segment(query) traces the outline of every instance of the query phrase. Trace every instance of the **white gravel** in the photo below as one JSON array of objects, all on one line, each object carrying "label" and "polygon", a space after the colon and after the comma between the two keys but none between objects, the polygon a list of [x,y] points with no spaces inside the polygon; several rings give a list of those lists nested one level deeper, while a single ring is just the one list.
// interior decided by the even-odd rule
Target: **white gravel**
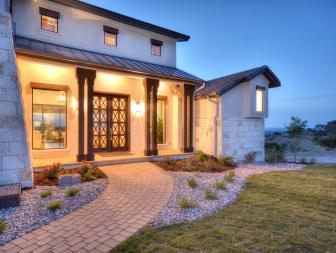
[{"label": "white gravel", "polygon": [[[214,213],[222,209],[234,201],[239,195],[246,182],[246,178],[250,175],[273,171],[298,170],[303,168],[304,166],[296,164],[278,164],[274,165],[264,164],[255,164],[251,165],[241,165],[235,169],[235,180],[231,183],[225,182],[225,190],[216,190],[214,184],[217,182],[223,181],[227,172],[217,173],[182,172],[168,172],[172,177],[174,181],[174,188],[173,193],[166,206],[158,215],[152,224],[153,226],[158,227],[187,221],[191,221]],[[186,197],[198,202],[199,208],[183,209],[180,208],[180,201],[181,197]],[[218,200],[205,200],[205,190],[207,189],[217,193]],[[197,188],[193,189],[188,185],[187,180],[190,178],[195,178],[198,184]]]},{"label": "white gravel", "polygon": [[[68,188],[56,186],[40,186],[30,190],[23,191],[21,197],[21,204],[19,207],[4,209],[0,210],[0,219],[4,219],[8,226],[8,229],[2,234],[0,234],[0,245],[6,243],[31,231],[41,227],[74,211],[80,207],[97,198],[105,189],[108,183],[108,179],[100,179],[95,181],[83,183],[80,185],[74,187],[80,189],[80,192],[74,197],[66,197],[65,193]],[[47,205],[53,200],[58,200],[62,202],[62,208],[57,210],[56,212],[51,212],[47,210]],[[49,189],[52,190],[53,194],[46,198],[41,198],[40,193]]]}]

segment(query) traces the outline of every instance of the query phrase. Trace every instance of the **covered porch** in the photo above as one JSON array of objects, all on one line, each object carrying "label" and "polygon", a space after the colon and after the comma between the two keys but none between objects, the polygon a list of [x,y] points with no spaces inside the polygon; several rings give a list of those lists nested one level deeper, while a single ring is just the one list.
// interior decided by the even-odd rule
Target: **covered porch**
[{"label": "covered porch", "polygon": [[[195,90],[196,84],[202,84],[201,80],[175,68],[158,65],[69,48],[55,47],[45,42],[34,41],[24,38],[18,38],[16,42],[17,61],[20,74],[20,82],[22,87],[26,122],[30,143],[33,167],[37,168],[57,162],[71,166],[83,161],[93,161],[100,165],[108,165],[117,163],[158,160],[167,157],[177,158],[186,157],[194,151],[194,113],[193,94]],[[82,58],[99,60],[98,62],[85,60]]]}]

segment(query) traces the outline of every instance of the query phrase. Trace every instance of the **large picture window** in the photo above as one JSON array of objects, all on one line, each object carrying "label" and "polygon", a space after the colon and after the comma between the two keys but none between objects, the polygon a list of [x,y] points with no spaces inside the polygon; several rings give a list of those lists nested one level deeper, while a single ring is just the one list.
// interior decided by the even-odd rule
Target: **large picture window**
[{"label": "large picture window", "polygon": [[66,91],[60,91],[39,89],[33,88],[33,113],[32,117],[33,121],[33,129],[32,144],[34,150],[61,149],[66,148]]},{"label": "large picture window", "polygon": [[157,102],[157,143],[160,144],[165,144],[166,142],[166,99],[158,99]]}]

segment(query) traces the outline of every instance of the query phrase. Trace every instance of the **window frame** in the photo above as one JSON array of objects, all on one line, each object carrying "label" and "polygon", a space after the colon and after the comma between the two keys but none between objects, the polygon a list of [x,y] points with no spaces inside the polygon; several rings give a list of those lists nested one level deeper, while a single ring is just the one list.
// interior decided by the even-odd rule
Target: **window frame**
[{"label": "window frame", "polygon": [[168,98],[165,96],[158,96],[157,98],[157,102],[159,101],[163,101],[164,105],[164,115],[163,138],[163,142],[161,143],[158,142],[158,137],[157,140],[158,145],[166,145],[167,143],[167,106]]},{"label": "window frame", "polygon": [[[158,40],[152,39],[151,40],[151,54],[152,56],[161,57],[162,55],[162,50],[163,42]],[[159,49],[159,53],[158,55],[154,54],[153,53],[153,47],[158,47]]]},{"label": "window frame", "polygon": [[[46,15],[47,14],[40,14],[40,27],[42,31],[44,31],[52,33],[59,33],[59,18],[54,17]],[[56,31],[54,31],[48,30],[43,28],[43,24],[42,19],[43,21],[43,16],[57,20],[56,21]]]},{"label": "window frame", "polygon": [[[255,109],[256,113],[264,113],[265,111],[265,87],[260,86],[256,86],[255,96],[256,100],[255,105]],[[261,99],[261,111],[258,111],[258,96],[257,98],[258,91],[261,91],[262,96]]]},{"label": "window frame", "polygon": [[[32,121],[32,130],[31,134],[32,142],[31,140],[32,150],[35,151],[42,151],[59,150],[63,150],[67,149],[68,145],[68,101],[68,94],[67,90],[52,88],[45,88],[33,87],[31,88],[32,94],[32,109],[31,113]],[[64,147],[60,148],[40,149],[38,149],[34,148],[34,142],[33,138],[34,128],[34,110],[33,112],[34,104],[34,89],[39,90],[43,90],[60,92],[61,91],[65,92],[65,98],[66,96],[65,105],[65,130],[66,128],[65,142]],[[43,118],[42,116],[42,120],[43,122]]]},{"label": "window frame", "polygon": [[[104,45],[110,46],[113,47],[117,47],[118,45],[118,33],[114,33],[106,31],[104,31]],[[106,43],[106,34],[110,34],[115,35],[116,41],[115,45],[110,44]]]}]

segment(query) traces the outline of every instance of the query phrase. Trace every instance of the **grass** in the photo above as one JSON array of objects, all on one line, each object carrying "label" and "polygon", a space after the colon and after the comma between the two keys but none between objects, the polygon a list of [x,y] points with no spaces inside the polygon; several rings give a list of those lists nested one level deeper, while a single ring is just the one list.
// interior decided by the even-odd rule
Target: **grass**
[{"label": "grass", "polygon": [[182,197],[180,200],[180,207],[183,209],[198,208],[199,206],[197,202],[191,199],[189,199],[186,197]]},{"label": "grass", "polygon": [[62,205],[61,201],[56,200],[51,202],[50,202],[47,207],[48,210],[52,212],[54,212],[62,207]]},{"label": "grass", "polygon": [[77,188],[69,188],[65,193],[66,196],[68,197],[72,197],[76,196],[79,192],[80,190]]},{"label": "grass", "polygon": [[8,226],[5,222],[4,220],[0,219],[0,234],[6,231]]},{"label": "grass", "polygon": [[194,189],[198,187],[198,183],[197,182],[194,178],[191,178],[187,180],[188,185],[192,188]]},{"label": "grass", "polygon": [[250,177],[240,197],[236,202],[214,215],[193,222],[174,225],[158,229],[150,228],[141,230],[139,234],[130,238],[116,247],[110,252],[158,252],[162,253],[175,252],[295,252],[336,252],[336,242],[335,238],[336,224],[336,164],[327,166],[310,166],[301,171],[276,172],[261,174]]},{"label": "grass", "polygon": [[206,189],[205,192],[205,199],[208,200],[214,200],[218,199],[217,194],[214,192],[208,189]]},{"label": "grass", "polygon": [[47,197],[52,195],[53,194],[52,190],[47,190],[40,193],[40,195],[41,198],[47,198]]},{"label": "grass", "polygon": [[224,179],[229,182],[233,182],[235,176],[234,171],[230,171],[225,175]]},{"label": "grass", "polygon": [[221,181],[223,182],[216,182],[214,186],[216,189],[217,190],[224,190],[225,188],[225,182]]}]

